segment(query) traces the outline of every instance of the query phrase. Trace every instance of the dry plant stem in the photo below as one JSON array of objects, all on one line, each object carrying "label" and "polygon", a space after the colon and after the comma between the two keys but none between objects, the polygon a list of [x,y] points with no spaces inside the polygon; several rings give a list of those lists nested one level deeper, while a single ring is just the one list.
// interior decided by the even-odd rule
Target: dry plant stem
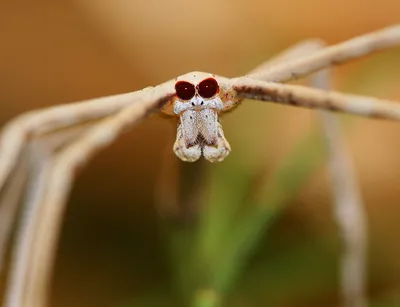
[{"label": "dry plant stem", "polygon": [[[340,272],[342,301],[344,307],[366,307],[367,303],[365,291],[366,277],[366,265],[367,227],[366,214],[355,172],[348,149],[341,135],[339,122],[334,115],[322,110],[320,113],[321,122],[326,139],[330,157],[329,163],[335,204],[334,209],[335,217],[340,233],[342,241],[342,255]],[[328,71],[326,70],[318,73],[314,76],[312,82],[314,86],[325,90],[329,89],[329,80]]]},{"label": "dry plant stem", "polygon": [[342,64],[356,58],[394,47],[400,45],[400,25],[396,25],[372,33],[357,37],[336,45],[328,47],[304,57],[274,67],[251,75],[252,78],[277,82],[286,82],[304,77],[314,72],[330,66]]},{"label": "dry plant stem", "polygon": [[[143,97],[144,100],[140,100],[127,107],[111,118],[91,129],[71,145],[59,153],[48,168],[48,173],[45,190],[36,199],[36,203],[30,207],[38,208],[38,215],[30,218],[34,221],[30,228],[31,238],[26,249],[31,258],[29,268],[24,274],[24,280],[25,286],[22,295],[25,303],[21,306],[38,307],[46,306],[47,293],[56,244],[66,201],[74,175],[78,167],[82,165],[98,151],[109,144],[129,126],[134,124],[165,103],[173,94],[161,91]],[[17,294],[9,293],[14,296]]]},{"label": "dry plant stem", "polygon": [[363,96],[349,94],[345,94],[333,91],[329,92],[296,85],[279,84],[255,80],[245,77],[235,79],[231,79],[232,84],[234,89],[241,98],[247,98],[278,103],[307,108],[335,111],[364,116],[365,117],[382,118],[396,120],[400,120],[400,103],[393,101]]}]

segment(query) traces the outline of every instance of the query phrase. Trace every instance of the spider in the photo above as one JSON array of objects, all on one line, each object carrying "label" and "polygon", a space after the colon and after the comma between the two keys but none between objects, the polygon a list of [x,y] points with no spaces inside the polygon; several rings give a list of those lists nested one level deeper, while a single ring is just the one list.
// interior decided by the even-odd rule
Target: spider
[{"label": "spider", "polygon": [[296,85],[282,84],[306,76],[333,65],[338,65],[359,57],[400,45],[400,26],[392,26],[327,48],[320,40],[309,40],[298,44],[252,71],[248,75],[236,78],[228,78],[204,72],[191,72],[157,86],[130,93],[106,97],[33,111],[20,115],[5,126],[0,138],[0,191],[3,197],[0,206],[0,224],[4,228],[0,233],[0,267],[6,241],[16,209],[15,191],[20,183],[20,177],[29,178],[25,205],[32,209],[20,229],[14,256],[14,270],[10,277],[5,306],[20,306],[41,307],[45,305],[56,244],[64,208],[76,171],[97,152],[110,144],[125,130],[150,114],[159,111],[178,119],[177,133],[173,151],[182,161],[193,162],[203,157],[211,162],[223,161],[232,150],[225,136],[219,118],[224,112],[231,111],[247,98],[302,107],[344,112],[369,117],[400,120],[400,104],[393,101],[317,89]]}]

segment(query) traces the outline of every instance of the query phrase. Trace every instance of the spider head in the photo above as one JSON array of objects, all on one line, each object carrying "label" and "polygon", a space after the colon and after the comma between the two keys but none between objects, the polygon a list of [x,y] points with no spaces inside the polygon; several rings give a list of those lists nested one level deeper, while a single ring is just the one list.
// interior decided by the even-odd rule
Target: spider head
[{"label": "spider head", "polygon": [[200,72],[193,72],[177,78],[175,85],[175,100],[173,104],[174,113],[178,115],[187,110],[193,110],[214,109],[218,111],[222,109],[223,105],[219,95],[220,90],[218,82],[214,75]]},{"label": "spider head", "polygon": [[223,109],[223,103],[220,98],[220,86],[218,80],[220,78],[208,73],[200,72],[192,72],[176,78],[174,86],[175,94],[169,105],[167,105],[163,110],[165,114],[178,115],[187,110],[195,110],[212,109],[218,112]]}]

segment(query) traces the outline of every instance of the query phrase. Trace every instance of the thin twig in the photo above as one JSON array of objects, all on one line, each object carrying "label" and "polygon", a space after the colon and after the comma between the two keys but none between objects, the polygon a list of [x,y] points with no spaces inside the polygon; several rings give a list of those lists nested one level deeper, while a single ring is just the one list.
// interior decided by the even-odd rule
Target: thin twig
[{"label": "thin twig", "polygon": [[[329,163],[334,196],[334,215],[339,229],[343,245],[340,273],[341,283],[340,281],[343,306],[348,307],[366,307],[367,303],[365,291],[366,277],[366,264],[367,228],[367,220],[365,210],[351,157],[348,149],[341,135],[339,122],[334,115],[326,111],[320,111],[321,122],[326,139],[330,157]],[[312,82],[314,86],[320,89],[329,90],[329,78],[327,70],[318,72],[313,78]]]}]

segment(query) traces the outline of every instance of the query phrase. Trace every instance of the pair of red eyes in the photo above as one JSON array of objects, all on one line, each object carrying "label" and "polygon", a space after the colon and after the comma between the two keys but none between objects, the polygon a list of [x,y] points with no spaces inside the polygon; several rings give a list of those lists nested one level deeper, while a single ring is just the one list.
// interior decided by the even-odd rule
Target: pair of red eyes
[{"label": "pair of red eyes", "polygon": [[196,92],[196,88],[199,95],[203,98],[211,98],[219,92],[219,88],[218,84],[216,80],[212,78],[208,78],[200,82],[196,87],[192,84],[188,82],[184,81],[180,81],[175,84],[176,95],[183,100],[189,100],[195,96]]}]

